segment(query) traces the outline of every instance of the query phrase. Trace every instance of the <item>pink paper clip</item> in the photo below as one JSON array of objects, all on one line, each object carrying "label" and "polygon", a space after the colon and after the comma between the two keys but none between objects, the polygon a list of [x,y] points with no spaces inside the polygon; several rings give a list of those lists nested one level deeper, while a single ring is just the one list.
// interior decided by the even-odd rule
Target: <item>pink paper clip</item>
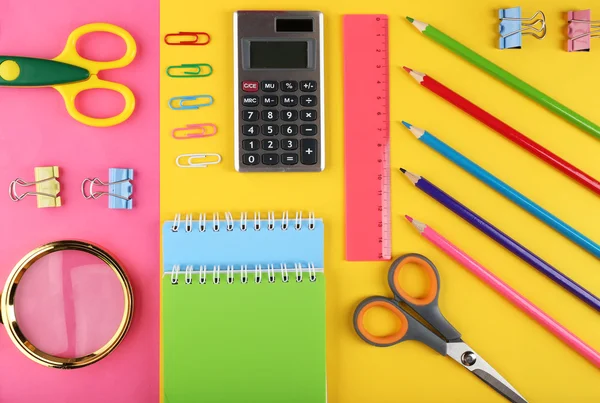
[{"label": "pink paper clip", "polygon": [[[214,136],[217,132],[217,126],[212,123],[204,123],[200,124],[189,124],[182,128],[177,128],[172,131],[172,136],[174,139],[181,140],[195,138],[200,138]],[[187,132],[181,135],[176,134],[179,132]]]},{"label": "pink paper clip", "polygon": [[567,48],[568,52],[583,51],[590,51],[592,37],[598,37],[600,33],[600,21],[591,21],[591,11],[589,10],[569,11],[567,16],[568,20],[568,33]]}]

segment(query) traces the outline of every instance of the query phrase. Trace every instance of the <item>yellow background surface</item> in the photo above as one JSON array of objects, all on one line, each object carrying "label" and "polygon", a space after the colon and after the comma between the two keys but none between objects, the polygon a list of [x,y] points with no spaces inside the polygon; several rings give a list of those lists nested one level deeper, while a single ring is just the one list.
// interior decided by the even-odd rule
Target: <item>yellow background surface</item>
[{"label": "yellow background surface", "polygon": [[[180,63],[210,63],[215,69],[210,79],[178,80],[161,76],[161,219],[171,219],[176,212],[255,211],[312,210],[325,221],[326,233],[328,402],[503,402],[502,398],[450,359],[443,358],[419,343],[411,342],[389,348],[376,348],[363,343],[353,331],[351,318],[358,301],[373,294],[390,295],[386,282],[388,262],[348,262],[344,260],[344,161],[342,15],[348,13],[384,13],[389,15],[390,37],[393,256],[415,251],[427,255],[438,267],[442,281],[440,305],[444,314],[463,335],[464,339],[531,402],[600,402],[600,371],[476,278],[423,240],[403,218],[406,213],[431,225],[584,340],[600,350],[600,321],[596,312],[413,187],[395,170],[401,166],[424,176],[502,229],[595,294],[600,296],[600,266],[599,261],[416,140],[398,121],[405,120],[428,130],[596,241],[600,241],[600,198],[420,86],[401,69],[402,64],[427,73],[595,177],[600,177],[600,141],[558,118],[423,36],[403,19],[407,15],[429,23],[595,122],[600,122],[597,97],[600,92],[600,41],[593,40],[591,53],[567,53],[565,49],[566,10],[593,8],[592,18],[600,19],[600,9],[594,1],[520,1],[524,16],[531,16],[540,6],[547,16],[548,34],[542,42],[526,36],[523,50],[497,50],[497,8],[512,5],[489,1],[385,1],[381,0],[305,1],[183,1],[161,3],[161,34],[182,31],[208,31],[213,39],[208,47],[161,46],[161,69]],[[234,171],[232,13],[239,9],[317,9],[325,15],[325,68],[327,144],[326,171],[316,174],[241,174]],[[179,169],[173,163],[177,154],[215,151],[223,156],[222,164],[204,169]],[[214,121],[220,129],[214,138],[176,141],[169,136],[175,126]],[[210,94],[216,99],[213,106],[196,111],[171,112],[166,103],[171,96]],[[218,332],[208,331],[206,338],[218,337]]]}]

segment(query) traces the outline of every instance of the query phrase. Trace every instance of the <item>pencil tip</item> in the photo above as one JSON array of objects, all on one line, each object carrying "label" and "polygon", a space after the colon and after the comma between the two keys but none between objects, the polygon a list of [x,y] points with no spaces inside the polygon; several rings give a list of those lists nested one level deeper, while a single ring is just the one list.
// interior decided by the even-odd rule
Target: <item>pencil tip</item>
[{"label": "pencil tip", "polygon": [[404,168],[400,168],[400,170],[402,173],[406,173],[406,170]]},{"label": "pencil tip", "polygon": [[413,218],[411,216],[407,215],[405,215],[405,217],[408,221],[412,223],[413,222]]},{"label": "pencil tip", "polygon": [[406,128],[410,129],[412,126],[411,124],[406,122],[407,121],[402,121],[402,123]]},{"label": "pencil tip", "polygon": [[408,16],[406,16],[406,19],[410,22],[412,23],[414,20],[414,19]]},{"label": "pencil tip", "polygon": [[410,73],[412,70],[412,69],[405,66],[403,66],[403,68],[406,72]]}]

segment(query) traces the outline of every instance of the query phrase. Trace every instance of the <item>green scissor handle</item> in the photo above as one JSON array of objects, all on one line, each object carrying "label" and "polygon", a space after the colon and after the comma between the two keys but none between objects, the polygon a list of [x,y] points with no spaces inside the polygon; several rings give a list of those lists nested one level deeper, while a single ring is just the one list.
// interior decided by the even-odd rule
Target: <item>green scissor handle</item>
[{"label": "green scissor handle", "polygon": [[89,79],[91,73],[86,69],[58,61],[34,58],[5,56],[0,56],[0,86],[25,87],[36,87],[53,86],[63,84],[73,83]]}]

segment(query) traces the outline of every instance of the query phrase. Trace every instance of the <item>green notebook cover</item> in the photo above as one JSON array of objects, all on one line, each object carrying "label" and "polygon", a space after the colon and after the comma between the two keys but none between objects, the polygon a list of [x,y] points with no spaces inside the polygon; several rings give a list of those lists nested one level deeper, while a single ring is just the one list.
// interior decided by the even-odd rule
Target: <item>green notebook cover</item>
[{"label": "green notebook cover", "polygon": [[[325,296],[325,278],[322,267],[323,241],[322,221],[318,220],[314,232],[308,232],[306,225],[300,230],[281,231],[277,219],[275,231],[265,230],[267,223],[258,231],[209,231],[172,232],[172,222],[165,223],[163,234],[164,271],[162,283],[162,314],[164,403],[206,402],[212,403],[326,403]],[[307,256],[317,269],[311,273],[301,255]],[[237,264],[246,258],[248,266],[247,277]],[[181,262],[179,274],[173,276],[174,267],[169,265],[176,260]],[[256,282],[254,267],[261,263],[260,282]],[[201,285],[201,265],[207,265],[205,283]],[[220,264],[217,285],[214,281],[216,263]],[[283,260],[273,254],[286,253],[289,260]],[[282,268],[283,262],[289,267],[286,279]],[[299,262],[303,267],[298,273],[293,262]],[[269,260],[273,264],[271,272],[267,270]],[[296,274],[302,275],[302,281],[297,281]],[[242,275],[248,282],[242,282]],[[225,252],[222,256],[217,249]]]}]

